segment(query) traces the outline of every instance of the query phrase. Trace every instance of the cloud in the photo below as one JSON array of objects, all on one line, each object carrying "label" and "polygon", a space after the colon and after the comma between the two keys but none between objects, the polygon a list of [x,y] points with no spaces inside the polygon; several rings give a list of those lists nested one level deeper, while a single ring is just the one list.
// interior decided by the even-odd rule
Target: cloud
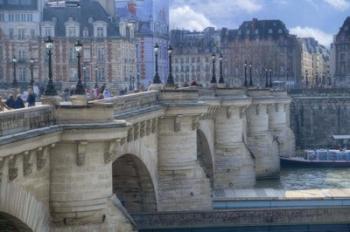
[{"label": "cloud", "polygon": [[332,42],[333,38],[334,37],[330,34],[328,34],[325,32],[316,28],[306,27],[302,27],[298,26],[290,29],[291,34],[294,34],[298,36],[299,37],[312,37],[316,39],[319,43],[327,47],[329,47]]},{"label": "cloud", "polygon": [[322,0],[332,6],[334,8],[338,10],[343,11],[348,10],[346,9],[350,8],[350,2],[347,0]]},{"label": "cloud", "polygon": [[214,17],[212,18],[223,17],[232,18],[233,14],[245,12],[248,13],[255,13],[259,11],[263,8],[262,1],[264,0],[172,0],[172,7],[175,8],[181,7],[188,6],[195,10],[197,12],[205,15],[209,18]]},{"label": "cloud", "polygon": [[171,29],[184,29],[200,31],[207,27],[211,26],[215,26],[204,14],[198,13],[193,10],[190,6],[186,5],[185,6],[179,7],[174,8],[170,10],[170,25]]}]

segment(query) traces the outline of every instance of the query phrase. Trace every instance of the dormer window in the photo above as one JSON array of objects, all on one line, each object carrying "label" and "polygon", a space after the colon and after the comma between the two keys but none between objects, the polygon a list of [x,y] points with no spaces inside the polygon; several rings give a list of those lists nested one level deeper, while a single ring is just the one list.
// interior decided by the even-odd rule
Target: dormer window
[{"label": "dormer window", "polygon": [[282,29],[279,29],[278,32],[280,34],[284,33],[283,32]]},{"label": "dormer window", "polygon": [[268,31],[269,34],[272,34],[273,32],[274,31],[270,28]]},{"label": "dormer window", "polygon": [[248,36],[250,34],[250,30],[247,30],[246,33]]},{"label": "dormer window", "polygon": [[255,31],[256,36],[257,35],[259,34],[259,30],[257,28]]},{"label": "dormer window", "polygon": [[87,28],[85,27],[83,31],[83,37],[89,37],[89,32]]},{"label": "dormer window", "polygon": [[97,37],[104,37],[104,28],[102,27],[97,27]]},{"label": "dormer window", "polygon": [[74,27],[68,27],[67,32],[68,30],[67,36],[70,37],[76,37],[76,28]]},{"label": "dormer window", "polygon": [[103,21],[96,21],[93,23],[94,29],[94,37],[101,38],[106,37],[107,35],[107,23]]},{"label": "dormer window", "polygon": [[66,33],[65,33],[67,37],[79,37],[80,35],[80,30],[79,23],[74,21],[72,17],[69,17],[68,21],[65,23],[65,27]]}]

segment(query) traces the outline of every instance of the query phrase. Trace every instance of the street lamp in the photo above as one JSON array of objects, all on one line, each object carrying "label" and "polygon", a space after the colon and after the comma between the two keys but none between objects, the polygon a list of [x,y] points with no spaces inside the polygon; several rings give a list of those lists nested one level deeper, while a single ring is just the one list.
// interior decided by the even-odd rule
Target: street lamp
[{"label": "street lamp", "polygon": [[220,84],[224,84],[225,83],[223,73],[223,56],[221,53],[219,57],[220,67],[220,75],[219,82]]},{"label": "street lamp", "polygon": [[33,89],[34,83],[34,72],[33,74],[34,66],[34,62],[35,62],[34,58],[30,58],[30,72],[31,76],[30,85]]},{"label": "street lamp", "polygon": [[217,83],[216,76],[215,64],[216,62],[216,56],[213,52],[212,57],[212,78],[210,83],[212,84],[216,84]]},{"label": "street lamp", "polygon": [[268,74],[268,70],[269,69],[265,68],[265,87],[268,88],[269,86]]},{"label": "street lamp", "polygon": [[57,95],[57,92],[54,86],[52,78],[52,55],[53,41],[50,36],[49,36],[45,42],[45,45],[48,50],[48,60],[49,64],[48,77],[49,78],[47,86],[45,91],[45,95],[48,96],[53,96]]},{"label": "street lamp", "polygon": [[98,86],[98,68],[96,65],[95,70],[95,87],[97,90]]},{"label": "street lamp", "polygon": [[83,71],[84,84],[84,88],[87,88],[87,82],[86,69],[87,69],[86,65],[83,65],[83,69],[82,67]]},{"label": "street lamp", "polygon": [[173,49],[170,45],[168,48],[169,67],[169,73],[167,81],[167,84],[165,84],[169,87],[173,87],[175,85],[174,80],[172,73],[172,55]]},{"label": "street lamp", "polygon": [[249,82],[249,86],[253,86],[252,71],[252,65],[250,62],[249,67],[249,79],[250,77]]},{"label": "street lamp", "polygon": [[245,61],[244,66],[244,86],[247,87],[248,86],[247,73],[247,61]]},{"label": "street lamp", "polygon": [[306,78],[305,83],[307,89],[309,85],[308,74],[308,70],[305,71],[306,75],[306,76],[305,80]]},{"label": "street lamp", "polygon": [[17,60],[15,56],[14,55],[12,59],[13,67],[13,80],[12,85],[15,89],[16,88],[18,87],[18,83],[16,77],[16,66]]},{"label": "street lamp", "polygon": [[78,81],[76,87],[75,94],[80,95],[85,95],[85,90],[83,84],[82,86],[81,75],[81,69],[80,60],[81,56],[80,52],[81,52],[83,46],[79,40],[75,43],[75,45],[74,46],[77,53],[77,57],[78,61],[77,67]]},{"label": "street lamp", "polygon": [[269,87],[272,87],[273,86],[272,81],[272,70],[270,67],[269,71],[269,75],[270,73],[269,78]]},{"label": "street lamp", "polygon": [[153,84],[161,84],[160,75],[159,77],[158,68],[158,60],[159,46],[157,43],[154,47],[155,61],[155,75],[153,80]]}]

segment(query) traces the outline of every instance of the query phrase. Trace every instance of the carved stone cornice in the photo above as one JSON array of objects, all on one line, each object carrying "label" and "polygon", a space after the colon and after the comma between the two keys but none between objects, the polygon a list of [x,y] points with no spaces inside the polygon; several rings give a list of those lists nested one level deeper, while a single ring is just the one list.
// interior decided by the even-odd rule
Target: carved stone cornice
[{"label": "carved stone cornice", "polygon": [[197,130],[199,127],[200,116],[195,116],[197,117],[193,117],[192,120],[192,130]]},{"label": "carved stone cornice", "polygon": [[26,176],[30,175],[33,171],[33,162],[32,157],[34,157],[35,153],[35,151],[32,151],[28,152],[28,151],[24,153],[23,158],[23,175]]},{"label": "carved stone cornice", "polygon": [[106,149],[104,153],[104,159],[105,165],[113,160],[114,160],[113,156],[116,156],[117,150],[116,152],[118,145],[122,144],[121,143],[121,139],[117,139],[115,140],[109,141],[107,144]]},{"label": "carved stone cornice", "polygon": [[13,155],[15,156],[10,157],[8,163],[8,175],[9,181],[12,181],[17,178],[18,174],[18,168],[16,166],[17,156]]},{"label": "carved stone cornice", "polygon": [[174,132],[178,132],[181,131],[181,125],[182,117],[184,116],[180,115],[176,115],[178,116],[174,117]]}]

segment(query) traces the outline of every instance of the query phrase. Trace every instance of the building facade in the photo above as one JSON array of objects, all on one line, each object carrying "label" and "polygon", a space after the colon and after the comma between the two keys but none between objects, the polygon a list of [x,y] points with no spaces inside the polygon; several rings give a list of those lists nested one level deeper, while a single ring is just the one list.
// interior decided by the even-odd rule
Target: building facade
[{"label": "building facade", "polygon": [[[52,63],[54,81],[60,89],[69,88],[77,82],[77,54],[74,48],[75,43],[79,38],[83,45],[81,64],[82,81],[92,88],[97,82],[100,86],[104,83],[115,93],[127,90],[133,84],[130,80],[130,76],[136,76],[136,48],[134,43],[133,24],[126,25],[112,19],[98,2],[90,0],[85,0],[80,2],[79,6],[56,5],[37,8],[36,17],[32,16],[34,21],[27,24],[35,24],[35,32],[33,37],[31,32],[28,28],[24,32],[19,29],[12,34],[11,29],[6,30],[12,9],[8,8],[1,8],[0,12],[6,16],[1,24],[2,33],[0,45],[1,65],[4,75],[0,81],[9,83],[13,80],[15,74],[19,83],[28,83],[31,77],[30,73],[33,66],[34,81],[40,86],[44,87],[48,76],[48,59],[44,41],[48,36],[52,37],[54,42]],[[14,70],[13,57],[17,57],[16,74]],[[35,3],[39,6],[38,1],[32,0],[33,4]],[[33,64],[29,63],[31,59],[35,60]],[[24,8],[22,12],[28,12]]]},{"label": "building facade", "polygon": [[133,22],[137,22],[136,31],[135,29],[136,37],[137,69],[137,82],[139,88],[146,88],[152,82],[155,71],[155,64],[154,47],[157,43],[159,46],[159,54],[158,58],[159,74],[163,83],[165,82],[168,74],[168,56],[167,52],[169,41],[169,0],[116,0],[117,14],[121,21],[124,21],[128,23]]},{"label": "building facade", "polygon": [[334,73],[335,77],[335,82],[337,87],[349,87],[350,85],[350,17],[347,17],[340,29],[338,33],[335,37],[333,45],[334,47],[335,69]]},{"label": "building facade", "polygon": [[[211,80],[213,75],[213,69],[212,54],[219,56],[220,38],[220,31],[210,27],[200,32],[192,32],[185,30],[172,30],[170,36],[170,43],[174,50],[173,55],[173,74],[176,85],[183,86],[189,85],[194,81],[198,84],[205,87],[209,86]],[[219,63],[215,62],[216,72],[216,78],[219,79]]]},{"label": "building facade", "polygon": [[301,44],[302,49],[301,62],[301,70],[303,82],[304,86],[311,87],[331,86],[332,84],[331,76],[330,71],[330,52],[325,46],[321,45],[313,38],[300,38],[299,41]]},{"label": "building facade", "polygon": [[262,20],[255,19],[243,22],[237,30],[224,30],[222,33],[222,48],[226,67],[228,74],[228,79],[232,79],[232,85],[237,86],[242,85],[244,81],[245,65],[246,64],[248,76],[252,72],[253,85],[263,87],[265,84],[265,70],[271,70],[272,80],[275,82],[282,82],[287,84],[287,86],[294,87],[300,86],[301,82],[301,48],[296,36],[290,34],[283,22],[279,20]]}]

